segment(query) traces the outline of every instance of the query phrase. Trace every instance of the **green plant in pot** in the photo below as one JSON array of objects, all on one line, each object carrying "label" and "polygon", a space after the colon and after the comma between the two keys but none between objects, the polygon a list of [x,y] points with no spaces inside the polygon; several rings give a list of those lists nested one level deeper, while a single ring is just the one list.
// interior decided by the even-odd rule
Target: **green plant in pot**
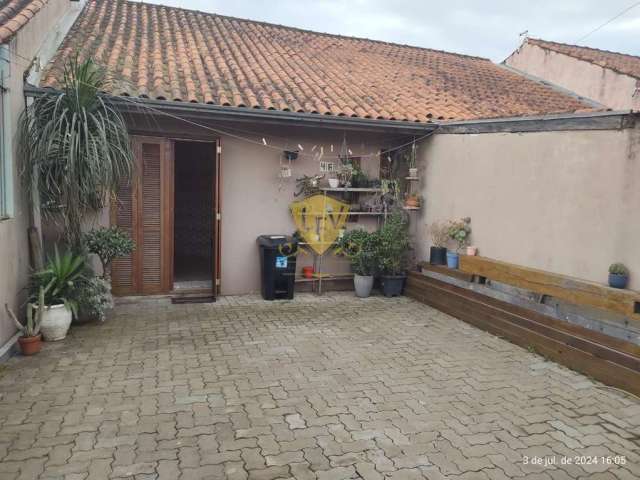
[{"label": "green plant in pot", "polygon": [[471,220],[468,216],[457,221],[452,221],[449,223],[448,232],[449,238],[455,241],[457,245],[456,252],[450,251],[447,252],[447,267],[455,269],[459,267],[459,251],[469,245],[471,230],[470,224]]},{"label": "green plant in pot", "polygon": [[337,252],[349,258],[354,276],[354,288],[357,297],[364,298],[370,296],[374,281],[374,277],[376,266],[376,251],[378,239],[378,232],[371,232],[361,229],[357,229],[346,232],[337,242]]},{"label": "green plant in pot", "polygon": [[44,288],[44,307],[40,327],[44,340],[53,341],[65,339],[73,317],[77,312],[77,303],[74,297],[74,290],[78,282],[85,277],[87,269],[85,256],[67,252],[61,255],[56,245],[53,256],[49,260],[44,270],[37,272],[32,276],[31,295],[32,301],[38,300],[40,290]]},{"label": "green plant in pot", "polygon": [[620,263],[612,263],[609,268],[609,275],[608,280],[609,286],[613,288],[624,289],[627,287],[629,278],[629,270],[624,264]]},{"label": "green plant in pot", "polygon": [[94,229],[84,234],[83,242],[88,252],[94,254],[99,258],[102,269],[102,278],[110,282],[110,267],[113,260],[120,257],[124,257],[131,254],[135,248],[135,244],[128,234],[117,227],[103,228]]},{"label": "green plant in pot", "polygon": [[446,265],[447,263],[446,257],[447,251],[447,246],[449,239],[449,227],[447,223],[435,221],[428,226],[428,232],[432,240],[432,245],[430,248],[430,264],[435,265]]},{"label": "green plant in pot", "polygon": [[378,270],[380,271],[383,294],[387,297],[401,295],[403,290],[406,277],[406,271],[409,260],[409,254],[410,246],[408,228],[408,221],[402,213],[398,212],[394,212],[389,217],[381,228],[377,233],[378,239],[376,243],[376,259]]},{"label": "green plant in pot", "polygon": [[37,301],[37,305],[29,303],[27,306],[26,321],[25,325],[19,322],[16,315],[6,303],[5,308],[9,316],[13,321],[15,325],[22,334],[18,339],[18,343],[22,353],[26,356],[32,355],[37,353],[41,350],[42,344],[42,336],[40,332],[42,318],[45,307],[44,299],[45,297],[45,287],[40,287],[38,291]]}]

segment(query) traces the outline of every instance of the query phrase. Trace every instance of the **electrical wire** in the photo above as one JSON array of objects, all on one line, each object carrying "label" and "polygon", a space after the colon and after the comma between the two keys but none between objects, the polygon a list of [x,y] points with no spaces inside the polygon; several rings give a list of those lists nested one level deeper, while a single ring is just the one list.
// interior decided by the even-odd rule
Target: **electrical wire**
[{"label": "electrical wire", "polygon": [[634,8],[640,5],[640,1],[638,1],[633,4],[625,9],[624,10],[605,22],[586,34],[575,41],[577,43],[582,41],[591,35],[622,16]]}]

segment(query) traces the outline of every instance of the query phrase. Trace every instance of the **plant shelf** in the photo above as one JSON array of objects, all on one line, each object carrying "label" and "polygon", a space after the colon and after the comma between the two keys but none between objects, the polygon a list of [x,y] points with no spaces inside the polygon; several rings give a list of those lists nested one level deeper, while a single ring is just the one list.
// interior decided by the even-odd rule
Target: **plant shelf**
[{"label": "plant shelf", "polygon": [[418,177],[405,177],[406,180],[413,181],[418,181],[421,179]]},{"label": "plant shelf", "polygon": [[421,210],[421,207],[413,207],[403,206],[402,208],[405,210],[410,211],[414,211]]},{"label": "plant shelf", "polygon": [[382,188],[366,188],[340,187],[336,188],[324,187],[319,190],[326,192],[362,192],[375,193],[382,192]]}]

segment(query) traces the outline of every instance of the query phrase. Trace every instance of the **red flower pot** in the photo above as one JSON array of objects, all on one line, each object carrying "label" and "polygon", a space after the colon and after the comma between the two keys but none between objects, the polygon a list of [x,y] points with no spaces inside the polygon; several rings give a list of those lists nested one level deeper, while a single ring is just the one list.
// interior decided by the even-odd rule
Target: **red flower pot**
[{"label": "red flower pot", "polygon": [[309,278],[307,279],[313,278],[314,271],[314,267],[312,266],[306,266],[302,268],[302,271],[304,278]]},{"label": "red flower pot", "polygon": [[42,338],[41,334],[35,336],[25,337],[19,337],[18,341],[23,355],[28,356],[33,355],[41,351],[42,343]]}]

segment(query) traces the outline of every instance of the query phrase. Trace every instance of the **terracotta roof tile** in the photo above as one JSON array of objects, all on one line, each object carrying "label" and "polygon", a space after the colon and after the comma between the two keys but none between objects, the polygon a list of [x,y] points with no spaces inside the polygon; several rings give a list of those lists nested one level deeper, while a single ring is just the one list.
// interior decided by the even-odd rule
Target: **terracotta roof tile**
[{"label": "terracotta roof tile", "polygon": [[9,40],[25,25],[29,22],[37,12],[47,4],[49,0],[0,0],[0,44],[4,44]]},{"label": "terracotta roof tile", "polygon": [[43,86],[56,87],[65,61],[78,52],[81,59],[91,57],[108,68],[112,76],[120,80],[108,93],[157,99],[343,116],[428,122],[437,119],[474,119],[583,110],[590,107],[576,99],[496,65],[486,59],[409,46],[328,34],[158,5],[120,0],[101,1],[89,0],[49,66],[42,82]]},{"label": "terracotta roof tile", "polygon": [[537,39],[529,38],[526,42],[545,49],[554,51],[560,53],[585,61],[640,79],[640,57],[626,54],[597,49],[588,47],[565,44]]}]

